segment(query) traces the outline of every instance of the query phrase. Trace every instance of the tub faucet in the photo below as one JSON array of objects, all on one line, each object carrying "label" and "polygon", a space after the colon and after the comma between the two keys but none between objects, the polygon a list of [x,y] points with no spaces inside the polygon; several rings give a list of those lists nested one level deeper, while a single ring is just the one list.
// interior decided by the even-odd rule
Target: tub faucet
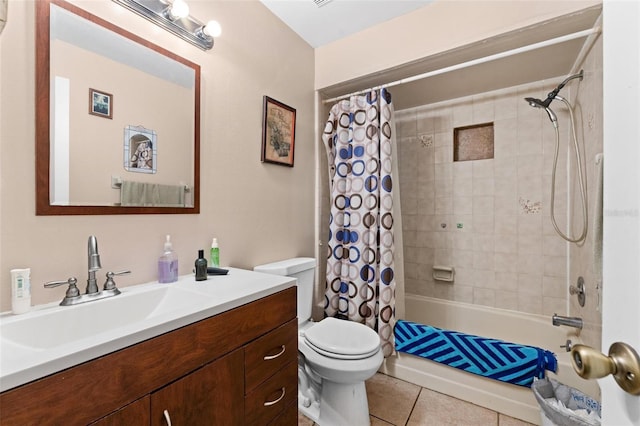
[{"label": "tub faucet", "polygon": [[88,240],[88,278],[87,283],[86,294],[94,294],[99,292],[96,277],[96,271],[101,270],[100,254],[99,256],[98,249],[97,240],[95,236],[91,235]]},{"label": "tub faucet", "polygon": [[552,317],[552,325],[557,326],[563,325],[579,329],[583,329],[583,322],[582,318],[576,317],[570,317],[560,316],[554,313]]}]

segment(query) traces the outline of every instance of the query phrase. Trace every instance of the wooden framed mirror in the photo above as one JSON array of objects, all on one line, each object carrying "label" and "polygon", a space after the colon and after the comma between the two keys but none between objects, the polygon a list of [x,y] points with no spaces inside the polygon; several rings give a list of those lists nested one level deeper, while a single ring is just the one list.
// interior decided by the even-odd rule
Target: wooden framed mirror
[{"label": "wooden framed mirror", "polygon": [[200,66],[62,0],[40,0],[35,2],[36,12],[36,215],[181,214],[199,214],[200,144]]}]

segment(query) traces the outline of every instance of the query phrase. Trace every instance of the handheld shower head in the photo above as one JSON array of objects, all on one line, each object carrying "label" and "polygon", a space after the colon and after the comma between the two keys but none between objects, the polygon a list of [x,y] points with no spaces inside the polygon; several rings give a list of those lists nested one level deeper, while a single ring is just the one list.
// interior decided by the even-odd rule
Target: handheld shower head
[{"label": "handheld shower head", "polygon": [[550,109],[549,105],[553,99],[552,98],[548,98],[544,101],[534,98],[528,97],[524,99],[529,103],[529,105],[536,108],[540,108],[544,109],[547,113],[553,125],[557,128],[557,117],[555,113]]},{"label": "handheld shower head", "polygon": [[530,106],[537,108],[547,108],[551,101],[551,100],[548,99],[544,101],[534,98],[528,97],[524,99],[528,102]]},{"label": "handheld shower head", "polygon": [[569,76],[552,91],[548,93],[547,98],[543,101],[539,99],[528,97],[524,99],[533,107],[547,109],[547,112],[551,120],[555,126],[556,120],[555,115],[552,111],[548,110],[549,106],[554,99],[562,100],[558,95],[558,94],[563,87],[571,80],[578,78],[582,80],[584,74],[582,69],[580,73],[573,75]]}]

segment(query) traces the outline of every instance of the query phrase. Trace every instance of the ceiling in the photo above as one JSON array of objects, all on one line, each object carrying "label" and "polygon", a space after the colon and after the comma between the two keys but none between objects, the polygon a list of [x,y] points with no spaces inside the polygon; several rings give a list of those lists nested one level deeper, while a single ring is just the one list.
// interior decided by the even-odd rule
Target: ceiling
[{"label": "ceiling", "polygon": [[434,0],[259,0],[310,45],[315,48],[332,42],[398,16],[411,12],[432,2]]},{"label": "ceiling", "polygon": [[[556,79],[575,72],[576,60],[588,44],[587,35],[510,56],[440,74],[435,76],[393,86],[390,90],[393,96],[395,109],[399,110],[547,79]],[[373,74],[364,76],[329,87],[318,89],[322,98],[328,99],[409,78],[445,68],[473,61],[597,27],[602,7],[596,6],[507,33]],[[259,0],[313,47],[321,46],[372,26],[428,5],[432,0],[413,1],[395,0],[332,0],[320,7],[315,4],[324,0]]]}]

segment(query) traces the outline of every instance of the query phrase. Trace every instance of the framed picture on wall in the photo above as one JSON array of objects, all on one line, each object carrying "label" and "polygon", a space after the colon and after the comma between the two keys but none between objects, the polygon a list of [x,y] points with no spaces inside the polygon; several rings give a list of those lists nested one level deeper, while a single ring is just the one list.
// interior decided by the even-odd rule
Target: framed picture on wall
[{"label": "framed picture on wall", "polygon": [[294,166],[295,131],[296,117],[296,110],[293,108],[267,96],[263,96],[263,123],[262,142],[261,161],[271,163],[292,167]]},{"label": "framed picture on wall", "polygon": [[156,131],[139,126],[134,126],[130,125],[125,127],[124,138],[124,166],[125,170],[132,172],[154,174],[157,172],[157,135]]},{"label": "framed picture on wall", "polygon": [[105,118],[112,119],[113,109],[113,95],[105,92],[90,88],[89,91],[89,114],[100,116]]}]

